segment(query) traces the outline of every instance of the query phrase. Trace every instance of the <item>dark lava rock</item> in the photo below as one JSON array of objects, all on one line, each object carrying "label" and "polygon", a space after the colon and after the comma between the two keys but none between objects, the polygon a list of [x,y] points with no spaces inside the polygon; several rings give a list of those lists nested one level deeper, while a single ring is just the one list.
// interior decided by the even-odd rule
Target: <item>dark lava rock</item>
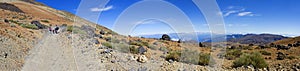
[{"label": "dark lava rock", "polygon": [[23,11],[14,5],[13,4],[5,3],[0,3],[0,8],[2,9],[11,11],[15,12],[24,13]]}]

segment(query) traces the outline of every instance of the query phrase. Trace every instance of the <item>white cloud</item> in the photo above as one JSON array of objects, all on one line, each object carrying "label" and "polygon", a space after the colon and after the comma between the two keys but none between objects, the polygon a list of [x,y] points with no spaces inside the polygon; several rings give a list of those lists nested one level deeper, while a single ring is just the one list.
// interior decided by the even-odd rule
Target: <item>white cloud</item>
[{"label": "white cloud", "polygon": [[247,24],[226,24],[227,27],[247,27],[249,25]]},{"label": "white cloud", "polygon": [[236,6],[230,6],[226,8],[225,11],[222,12],[224,13],[223,16],[226,17],[232,15],[236,15],[241,17],[244,16],[260,16],[256,14],[253,14],[255,13],[248,11],[244,11],[247,9],[242,7]]},{"label": "white cloud", "polygon": [[238,16],[253,16],[255,15],[251,12],[242,12],[238,13]]},{"label": "white cloud", "polygon": [[91,8],[90,10],[94,12],[107,11],[113,9],[113,6],[112,5],[102,8],[94,7],[96,8]]},{"label": "white cloud", "polygon": [[226,17],[230,15],[238,12],[239,11],[229,11],[227,12],[222,16]]},{"label": "white cloud", "polygon": [[156,20],[151,20],[153,19],[149,20],[144,20],[136,22],[135,24],[153,24],[160,23],[160,21]]}]

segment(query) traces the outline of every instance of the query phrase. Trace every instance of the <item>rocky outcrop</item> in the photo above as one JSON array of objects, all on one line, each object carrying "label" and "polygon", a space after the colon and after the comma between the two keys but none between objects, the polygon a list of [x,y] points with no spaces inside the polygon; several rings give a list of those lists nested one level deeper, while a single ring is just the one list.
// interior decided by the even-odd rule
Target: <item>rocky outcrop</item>
[{"label": "rocky outcrop", "polygon": [[38,21],[32,21],[31,24],[33,24],[37,26],[39,30],[40,29],[46,29],[48,27],[42,24]]}]

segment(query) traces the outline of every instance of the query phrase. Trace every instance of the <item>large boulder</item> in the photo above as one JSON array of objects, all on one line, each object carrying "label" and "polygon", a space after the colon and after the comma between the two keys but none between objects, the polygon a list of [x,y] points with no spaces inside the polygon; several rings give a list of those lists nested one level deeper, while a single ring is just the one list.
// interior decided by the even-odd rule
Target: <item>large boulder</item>
[{"label": "large boulder", "polygon": [[205,45],[201,42],[199,42],[199,47],[205,47]]},{"label": "large boulder", "polygon": [[141,46],[138,48],[139,54],[143,54],[148,51],[147,50],[145,47]]},{"label": "large boulder", "polygon": [[165,40],[170,41],[171,39],[169,35],[165,34],[163,34],[161,38],[163,40]]},{"label": "large boulder", "polygon": [[37,26],[39,30],[40,29],[46,29],[48,27],[42,24],[38,21],[32,21],[31,24],[33,24]]}]

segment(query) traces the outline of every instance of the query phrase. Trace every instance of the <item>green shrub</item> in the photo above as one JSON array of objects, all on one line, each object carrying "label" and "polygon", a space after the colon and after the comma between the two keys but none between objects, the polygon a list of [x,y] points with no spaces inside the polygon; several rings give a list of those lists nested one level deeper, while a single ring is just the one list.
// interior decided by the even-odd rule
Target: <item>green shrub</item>
[{"label": "green shrub", "polygon": [[173,51],[169,52],[165,59],[167,60],[171,60],[169,59],[176,61],[180,61],[181,52],[179,51]]},{"label": "green shrub", "polygon": [[147,42],[143,42],[142,40],[141,44],[145,46],[149,47],[149,43]]},{"label": "green shrub", "polygon": [[67,26],[67,31],[72,32],[74,28],[73,26]]},{"label": "green shrub", "polygon": [[21,24],[21,27],[31,29],[35,29],[35,30],[39,28],[35,25],[33,24]]},{"label": "green shrub", "polygon": [[126,53],[130,52],[129,45],[127,44],[114,44],[113,47],[114,48],[119,51],[125,53]]},{"label": "green shrub", "polygon": [[271,53],[264,50],[265,51],[261,51],[259,52],[263,55],[266,55],[270,56],[271,54]]},{"label": "green shrub", "polygon": [[139,53],[138,48],[134,47],[135,46],[131,46],[129,47],[130,53],[134,54],[138,54]]},{"label": "green shrub", "polygon": [[67,26],[67,31],[72,32],[76,34],[86,34],[86,32],[85,32],[78,27],[76,26]]},{"label": "green shrub", "polygon": [[229,60],[232,60],[237,58],[241,56],[240,55],[244,54],[240,51],[242,50],[234,49],[232,50],[228,50],[225,55],[225,58]]},{"label": "green shrub", "polygon": [[102,45],[108,47],[109,48],[113,48],[111,44],[112,43],[106,42],[102,42]]},{"label": "green shrub", "polygon": [[167,47],[160,47],[159,50],[165,52],[169,51],[168,50]]},{"label": "green shrub", "polygon": [[288,56],[287,58],[291,60],[296,59],[296,57],[294,56]]},{"label": "green shrub", "polygon": [[210,56],[211,55],[207,54],[200,53],[199,55],[199,59],[198,64],[201,65],[208,65],[210,61]]},{"label": "green shrub", "polygon": [[111,38],[110,42],[115,43],[120,43],[120,40],[119,40],[115,38]]},{"label": "green shrub", "polygon": [[144,45],[140,42],[134,41],[130,41],[129,44],[131,45],[142,46]]},{"label": "green shrub", "polygon": [[196,52],[198,51],[188,50],[184,50],[183,53],[180,51],[173,51],[169,52],[165,59],[167,60],[171,60],[169,59],[180,62],[193,64],[200,65],[208,65],[210,62],[210,56],[209,54],[201,53]]},{"label": "green shrub", "polygon": [[158,50],[159,48],[158,47],[153,45],[151,45],[147,46],[147,47],[153,50]]},{"label": "green shrub", "polygon": [[256,52],[248,54],[246,54],[246,53],[241,56],[240,58],[236,59],[233,63],[233,67],[235,67],[248,66],[252,65],[256,68],[266,68],[268,65],[260,53]]},{"label": "green shrub", "polygon": [[49,21],[47,20],[41,20],[41,22],[49,23]]}]

